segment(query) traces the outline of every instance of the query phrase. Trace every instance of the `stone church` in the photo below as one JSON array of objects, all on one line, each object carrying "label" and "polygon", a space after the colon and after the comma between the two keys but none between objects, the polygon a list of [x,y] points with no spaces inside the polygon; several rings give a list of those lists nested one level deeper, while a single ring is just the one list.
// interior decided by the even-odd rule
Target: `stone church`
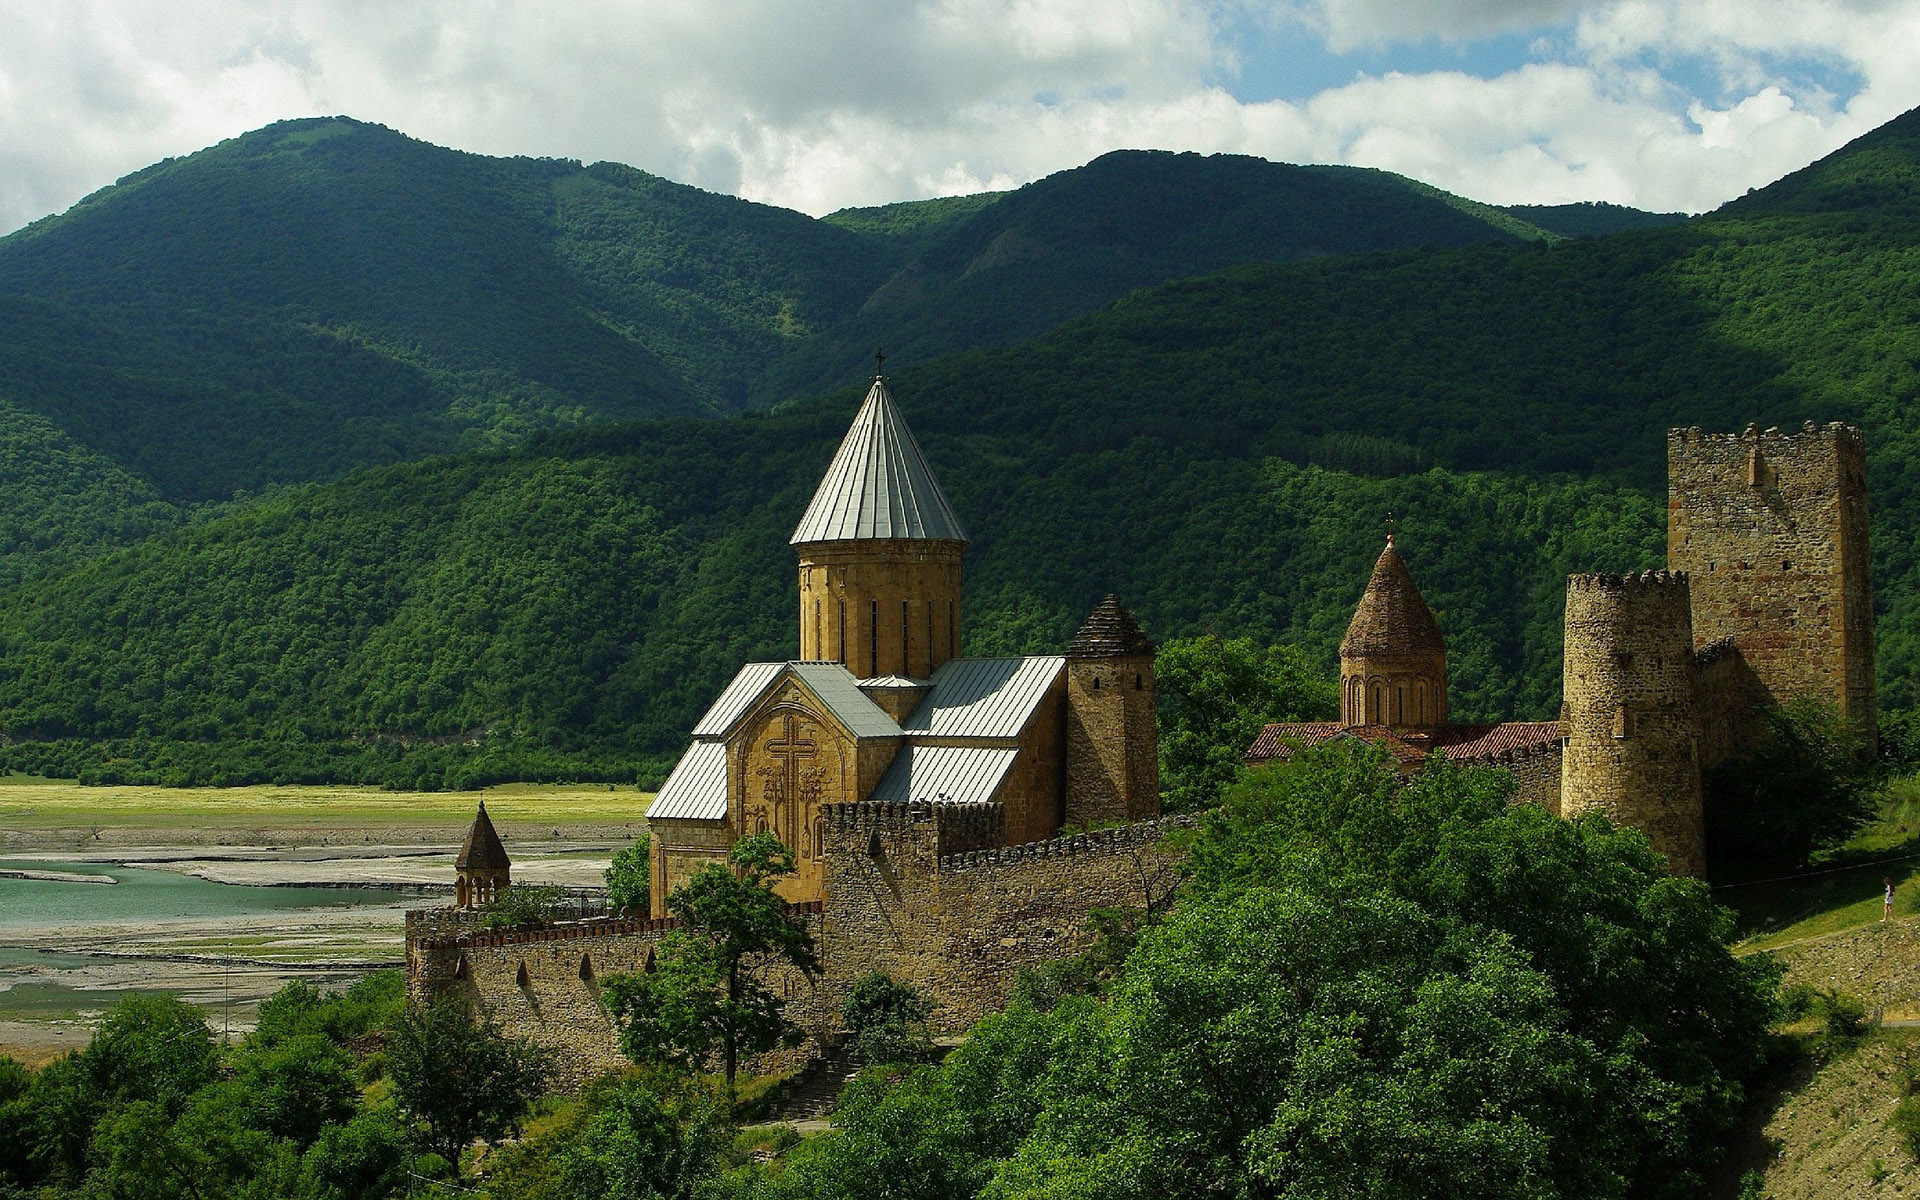
[{"label": "stone church", "polygon": [[1151,819],[1159,814],[1152,643],[1112,595],[1095,609],[1062,655],[960,658],[962,556],[968,537],[896,406],[883,376],[878,375],[790,540],[799,557],[799,660],[745,664],[692,729],[692,740],[646,813],[652,844],[653,911],[703,863],[722,862],[738,837],[769,830],[797,852],[799,870],[781,888],[791,902],[821,901],[826,883],[827,816],[831,806],[868,801],[969,807],[989,804],[1003,815],[998,836],[1005,847],[1045,841],[1067,828]]}]

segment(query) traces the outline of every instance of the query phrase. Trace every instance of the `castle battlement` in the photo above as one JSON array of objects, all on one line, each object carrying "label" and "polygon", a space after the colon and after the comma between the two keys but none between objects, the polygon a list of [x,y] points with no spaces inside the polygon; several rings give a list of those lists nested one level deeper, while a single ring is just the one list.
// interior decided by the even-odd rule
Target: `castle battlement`
[{"label": "castle battlement", "polygon": [[985,867],[1010,866],[1032,861],[1059,857],[1110,854],[1157,842],[1171,830],[1196,827],[1199,819],[1191,813],[1159,818],[1014,846],[941,855],[937,861],[940,872],[950,873]]},{"label": "castle battlement", "polygon": [[1568,579],[1569,592],[1626,591],[1657,589],[1678,589],[1683,592],[1690,586],[1687,572],[1659,569],[1633,573],[1619,573],[1599,572],[1571,574]]},{"label": "castle battlement", "polygon": [[1864,432],[1857,427],[1838,421],[1821,424],[1808,419],[1798,430],[1783,430],[1777,426],[1761,429],[1751,422],[1739,433],[1704,432],[1699,426],[1668,429],[1669,449],[1681,448],[1695,453],[1712,449],[1749,451],[1757,444],[1764,450],[1771,446],[1785,451],[1803,450],[1809,447],[1842,444],[1864,450]]}]

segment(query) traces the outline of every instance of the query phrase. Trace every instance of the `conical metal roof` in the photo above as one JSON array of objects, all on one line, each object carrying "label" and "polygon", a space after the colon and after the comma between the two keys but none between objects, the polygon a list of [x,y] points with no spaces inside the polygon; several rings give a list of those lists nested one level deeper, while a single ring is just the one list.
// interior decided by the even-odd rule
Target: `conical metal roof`
[{"label": "conical metal roof", "polygon": [[508,855],[481,802],[472,825],[456,860],[456,870],[503,870],[510,866]]},{"label": "conical metal roof", "polygon": [[1435,652],[1444,653],[1445,643],[1438,625],[1396,549],[1390,533],[1339,649],[1341,657]]},{"label": "conical metal roof", "polygon": [[876,376],[864,403],[839,448],[791,539],[792,544],[845,540],[912,539],[967,541],[966,535],[891,397],[883,377]]}]

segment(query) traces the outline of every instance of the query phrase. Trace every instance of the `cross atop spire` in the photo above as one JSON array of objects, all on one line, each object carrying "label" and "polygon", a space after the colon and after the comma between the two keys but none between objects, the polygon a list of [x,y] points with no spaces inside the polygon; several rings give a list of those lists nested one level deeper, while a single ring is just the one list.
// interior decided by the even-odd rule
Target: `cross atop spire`
[{"label": "cross atop spire", "polygon": [[884,377],[884,365],[885,359],[884,348],[876,349],[875,356],[876,367],[875,376],[876,381]]},{"label": "cross atop spire", "polygon": [[1386,516],[1386,544],[1391,547],[1394,543],[1395,518],[1391,509],[1389,509]]}]

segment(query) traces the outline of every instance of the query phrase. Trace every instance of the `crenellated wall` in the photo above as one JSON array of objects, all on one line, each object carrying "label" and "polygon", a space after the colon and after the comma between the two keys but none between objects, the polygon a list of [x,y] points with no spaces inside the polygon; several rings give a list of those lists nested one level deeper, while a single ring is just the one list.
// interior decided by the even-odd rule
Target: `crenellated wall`
[{"label": "crenellated wall", "polygon": [[[956,1032],[1004,1006],[1019,972],[1079,952],[1092,943],[1086,920],[1094,907],[1141,907],[1166,899],[1183,851],[1166,841],[1167,832],[1194,826],[1195,817],[1168,818],[1011,847],[1003,846],[1006,813],[1000,805],[868,802],[824,805],[826,900],[794,907],[813,921],[823,972],[812,982],[785,968],[770,972],[769,983],[790,1002],[789,1014],[816,1042],[839,1032],[841,1010],[855,980],[875,969],[913,984],[936,1002],[935,1028]],[[568,1087],[621,1064],[614,1024],[599,1001],[599,983],[611,972],[644,970],[660,937],[677,924],[667,919],[602,918],[531,929],[483,930],[471,914],[434,908],[407,914],[408,993],[417,1002],[448,994],[465,995],[509,1030],[555,1049]],[[809,1050],[764,1055],[748,1065],[758,1071],[789,1069]]]}]

